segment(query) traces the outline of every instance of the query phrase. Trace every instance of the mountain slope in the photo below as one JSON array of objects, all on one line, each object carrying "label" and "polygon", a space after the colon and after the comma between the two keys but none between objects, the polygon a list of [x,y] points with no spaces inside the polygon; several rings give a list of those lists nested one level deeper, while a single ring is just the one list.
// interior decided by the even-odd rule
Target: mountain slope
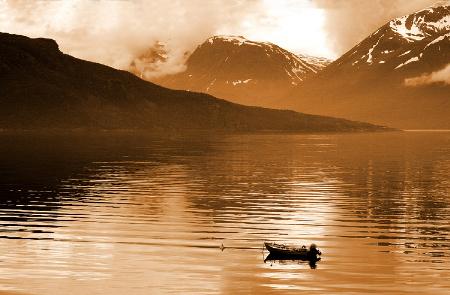
[{"label": "mountain slope", "polygon": [[325,59],[303,56],[298,56],[271,43],[251,41],[239,36],[216,36],[210,38],[196,49],[188,59],[186,64],[187,68],[184,72],[154,80],[157,83],[170,88],[202,92],[243,104],[273,107],[278,105],[277,100],[305,79],[321,70],[329,62]]},{"label": "mountain slope", "polygon": [[0,129],[17,128],[21,129],[50,128],[142,128],[150,130],[199,130],[252,131],[264,130],[315,131],[337,131],[384,130],[376,126],[339,119],[308,115],[293,112],[241,106],[203,94],[170,90],[142,80],[127,72],[113,69],[106,66],[74,58],[59,51],[58,46],[55,41],[47,39],[31,39],[23,36],[0,33]]},{"label": "mountain slope", "polygon": [[[444,5],[434,6],[393,20],[389,22],[333,63],[311,80],[290,93],[290,103],[284,106],[312,113],[344,117],[404,128],[450,128],[450,97],[449,76],[445,77],[445,72],[450,62],[450,7],[447,0]],[[436,74],[444,77],[433,79]]]}]

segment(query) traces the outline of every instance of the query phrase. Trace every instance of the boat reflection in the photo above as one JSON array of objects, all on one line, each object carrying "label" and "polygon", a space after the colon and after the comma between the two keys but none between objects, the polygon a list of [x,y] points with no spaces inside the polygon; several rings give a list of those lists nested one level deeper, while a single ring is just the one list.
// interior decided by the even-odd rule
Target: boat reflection
[{"label": "boat reflection", "polygon": [[271,253],[264,258],[264,263],[270,262],[271,263],[290,264],[295,263],[299,264],[308,263],[311,269],[316,269],[317,267],[317,262],[321,260],[321,258],[319,257],[311,259],[307,257],[303,256],[287,255],[279,254],[273,254]]}]

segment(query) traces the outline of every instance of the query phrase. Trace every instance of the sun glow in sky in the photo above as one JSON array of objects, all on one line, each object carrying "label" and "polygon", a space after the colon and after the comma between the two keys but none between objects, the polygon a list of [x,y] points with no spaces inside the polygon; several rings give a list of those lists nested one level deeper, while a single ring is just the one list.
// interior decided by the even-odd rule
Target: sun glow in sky
[{"label": "sun glow in sky", "polygon": [[313,5],[310,1],[294,0],[281,0],[277,1],[269,0],[264,0],[262,4],[264,8],[264,14],[252,19],[243,22],[241,29],[243,35],[250,39],[258,41],[269,41],[287,49],[295,53],[300,53],[331,58],[337,58],[336,54],[329,46],[327,42],[327,35],[324,28],[326,17],[325,11]]}]

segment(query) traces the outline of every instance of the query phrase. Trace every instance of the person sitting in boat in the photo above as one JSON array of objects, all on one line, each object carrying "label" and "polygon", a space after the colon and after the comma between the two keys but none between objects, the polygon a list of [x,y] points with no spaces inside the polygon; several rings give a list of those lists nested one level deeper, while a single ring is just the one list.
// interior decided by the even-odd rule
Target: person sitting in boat
[{"label": "person sitting in boat", "polygon": [[312,257],[316,257],[318,255],[320,256],[322,254],[320,250],[318,249],[316,243],[315,245],[314,243],[310,245],[309,251],[309,255]]}]

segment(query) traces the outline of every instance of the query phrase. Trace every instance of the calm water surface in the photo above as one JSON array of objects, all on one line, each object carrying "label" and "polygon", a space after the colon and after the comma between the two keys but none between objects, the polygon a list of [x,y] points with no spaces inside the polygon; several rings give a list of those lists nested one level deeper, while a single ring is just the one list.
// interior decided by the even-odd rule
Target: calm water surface
[{"label": "calm water surface", "polygon": [[[14,290],[31,294],[297,294],[365,294],[372,293],[395,294],[448,294],[450,285],[450,132],[406,132],[378,134],[198,136],[165,138],[126,134],[51,136],[0,134],[0,290]],[[262,242],[267,240],[301,244],[317,243],[324,254],[316,269],[303,262],[263,262]]]}]

